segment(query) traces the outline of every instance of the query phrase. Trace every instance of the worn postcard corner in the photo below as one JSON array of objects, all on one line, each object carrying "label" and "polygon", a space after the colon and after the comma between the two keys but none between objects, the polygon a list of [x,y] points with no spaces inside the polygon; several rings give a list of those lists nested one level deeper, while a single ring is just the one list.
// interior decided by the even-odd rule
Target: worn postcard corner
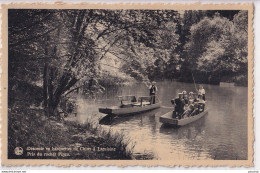
[{"label": "worn postcard corner", "polygon": [[11,166],[38,166],[42,165],[69,166],[125,166],[210,167],[222,166],[231,167],[250,167],[254,165],[253,88],[254,77],[253,72],[253,4],[204,4],[200,3],[170,4],[157,3],[153,4],[73,4],[57,2],[52,4],[42,3],[12,3],[2,5],[1,13],[2,17],[1,30],[2,51],[1,60],[1,123],[2,165]]}]

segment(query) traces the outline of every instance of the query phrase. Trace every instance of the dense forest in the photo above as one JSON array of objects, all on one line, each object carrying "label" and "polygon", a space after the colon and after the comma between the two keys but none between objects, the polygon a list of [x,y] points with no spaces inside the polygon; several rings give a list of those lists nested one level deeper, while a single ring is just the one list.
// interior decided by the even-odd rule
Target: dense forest
[{"label": "dense forest", "polygon": [[193,82],[192,76],[193,74],[196,82],[214,84],[221,82],[234,82],[238,85],[247,85],[247,62],[248,16],[247,11],[200,11],[146,10],[47,10],[39,9],[22,10],[10,9],[8,13],[8,59],[9,93],[8,103],[11,108],[18,98],[19,94],[23,94],[37,105],[42,105],[47,116],[57,114],[58,110],[62,105],[62,101],[72,93],[81,90],[87,94],[104,91],[104,85],[121,85],[134,81],[141,81],[147,83],[153,80],[177,80],[185,82]]}]

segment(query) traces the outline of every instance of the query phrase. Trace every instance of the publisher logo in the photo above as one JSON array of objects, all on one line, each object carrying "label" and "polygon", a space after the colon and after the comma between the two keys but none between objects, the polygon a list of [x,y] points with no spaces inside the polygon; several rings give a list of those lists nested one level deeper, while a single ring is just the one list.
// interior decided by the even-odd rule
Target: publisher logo
[{"label": "publisher logo", "polygon": [[17,147],[14,149],[14,153],[17,155],[22,155],[23,153],[23,148],[21,147]]}]

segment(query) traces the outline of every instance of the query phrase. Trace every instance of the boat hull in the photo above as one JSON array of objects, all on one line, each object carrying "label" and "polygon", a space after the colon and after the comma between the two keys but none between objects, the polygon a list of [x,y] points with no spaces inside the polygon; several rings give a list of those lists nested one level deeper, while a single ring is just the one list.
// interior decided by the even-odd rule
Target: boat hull
[{"label": "boat hull", "polygon": [[106,114],[124,115],[134,114],[148,111],[155,109],[160,108],[161,104],[160,103],[156,103],[156,104],[147,105],[143,106],[137,106],[121,108],[122,107],[117,106],[106,108],[99,108],[99,112]]},{"label": "boat hull", "polygon": [[199,119],[208,113],[208,109],[205,110],[199,114],[194,116],[189,117],[181,119],[172,118],[173,111],[167,113],[161,116],[159,120],[161,123],[173,125],[178,126],[183,126],[193,122]]}]

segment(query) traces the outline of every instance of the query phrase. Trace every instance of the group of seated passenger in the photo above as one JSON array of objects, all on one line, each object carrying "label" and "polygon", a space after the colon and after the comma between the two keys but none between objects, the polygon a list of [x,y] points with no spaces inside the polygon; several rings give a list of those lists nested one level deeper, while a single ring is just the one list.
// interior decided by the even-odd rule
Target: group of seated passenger
[{"label": "group of seated passenger", "polygon": [[178,98],[172,99],[171,101],[175,108],[173,116],[173,118],[177,118],[179,119],[188,117],[196,115],[204,111],[205,103],[205,102],[202,95],[199,93],[198,95],[192,92],[189,93],[189,95],[186,91],[182,91],[184,92],[177,94],[179,95]]}]

